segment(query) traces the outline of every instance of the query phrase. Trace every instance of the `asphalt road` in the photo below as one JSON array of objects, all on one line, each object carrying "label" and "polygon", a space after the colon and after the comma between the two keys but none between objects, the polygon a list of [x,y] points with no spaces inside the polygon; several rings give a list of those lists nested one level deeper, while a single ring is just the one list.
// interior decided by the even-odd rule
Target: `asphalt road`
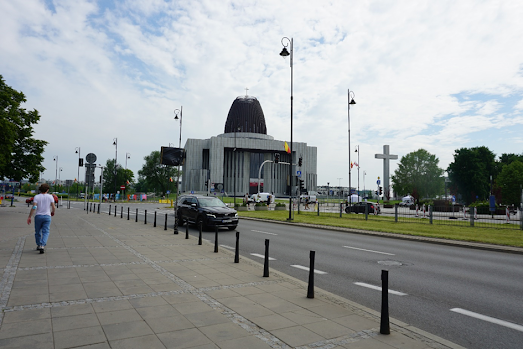
[{"label": "asphalt road", "polygon": [[[240,233],[240,255],[263,262],[266,238],[270,240],[270,268],[307,282],[310,250],[316,250],[315,270],[325,274],[314,274],[316,286],[380,312],[381,302],[381,291],[369,287],[380,287],[381,270],[389,270],[389,292],[397,291],[389,295],[390,316],[469,348],[523,348],[523,255],[488,251],[326,230],[248,220],[242,219],[237,229]],[[233,249],[235,245],[235,231],[219,230],[219,247]],[[161,216],[173,212],[164,205],[145,204],[140,206],[139,222],[143,222],[143,208],[153,213],[158,207]],[[202,238],[214,242],[214,232],[205,231]],[[190,235],[199,236],[196,227],[189,227]],[[171,213],[167,228],[172,230],[173,218]],[[148,214],[148,223],[152,224],[152,214]],[[134,211],[131,207],[131,219],[134,219]],[[163,226],[163,217],[157,222]],[[102,208],[106,213],[108,209],[104,204]],[[185,234],[185,226],[179,232]]]}]

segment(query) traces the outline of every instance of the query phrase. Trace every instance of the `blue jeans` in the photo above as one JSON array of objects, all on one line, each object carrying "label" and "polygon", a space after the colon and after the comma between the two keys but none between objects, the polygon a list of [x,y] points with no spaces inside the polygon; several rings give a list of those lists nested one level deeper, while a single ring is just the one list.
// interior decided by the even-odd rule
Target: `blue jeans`
[{"label": "blue jeans", "polygon": [[34,220],[35,224],[35,238],[37,246],[46,246],[46,245],[50,231],[51,216],[47,215],[36,215]]}]

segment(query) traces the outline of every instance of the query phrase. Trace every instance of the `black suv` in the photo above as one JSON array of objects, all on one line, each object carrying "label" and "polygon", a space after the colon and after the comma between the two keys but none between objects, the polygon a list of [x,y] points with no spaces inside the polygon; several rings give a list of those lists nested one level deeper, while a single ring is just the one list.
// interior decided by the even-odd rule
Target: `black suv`
[{"label": "black suv", "polygon": [[380,214],[381,212],[380,206],[378,204],[371,202],[356,202],[358,203],[353,203],[352,206],[347,205],[345,209],[346,214],[347,213],[351,212],[360,213],[365,213],[365,206],[369,207],[368,208],[368,214]]},{"label": "black suv", "polygon": [[177,202],[177,213],[178,225],[181,226],[186,223],[190,223],[198,225],[202,223],[202,229],[209,227],[226,227],[230,230],[234,230],[238,224],[238,215],[236,210],[228,207],[218,198],[209,196],[193,195],[182,195]]}]

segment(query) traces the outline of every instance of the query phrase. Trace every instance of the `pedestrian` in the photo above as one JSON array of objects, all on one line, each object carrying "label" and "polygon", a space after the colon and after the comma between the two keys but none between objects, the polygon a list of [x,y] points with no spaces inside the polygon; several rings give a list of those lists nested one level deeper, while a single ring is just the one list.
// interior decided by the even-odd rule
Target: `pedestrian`
[{"label": "pedestrian", "polygon": [[56,210],[54,197],[48,193],[49,189],[49,185],[46,182],[39,187],[40,194],[36,195],[33,200],[33,205],[31,209],[26,224],[31,225],[31,217],[35,212],[35,238],[37,246],[36,250],[40,251],[40,255],[44,253],[44,249],[47,243],[48,237],[50,232],[51,216],[54,216]]}]

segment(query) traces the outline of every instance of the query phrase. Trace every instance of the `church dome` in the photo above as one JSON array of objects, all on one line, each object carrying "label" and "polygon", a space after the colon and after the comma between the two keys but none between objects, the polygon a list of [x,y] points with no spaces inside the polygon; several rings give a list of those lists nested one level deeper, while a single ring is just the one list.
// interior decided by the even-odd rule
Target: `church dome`
[{"label": "church dome", "polygon": [[225,126],[224,133],[228,133],[241,132],[250,133],[267,134],[267,130],[263,111],[259,102],[255,97],[249,96],[240,96],[235,99],[230,108]]}]

